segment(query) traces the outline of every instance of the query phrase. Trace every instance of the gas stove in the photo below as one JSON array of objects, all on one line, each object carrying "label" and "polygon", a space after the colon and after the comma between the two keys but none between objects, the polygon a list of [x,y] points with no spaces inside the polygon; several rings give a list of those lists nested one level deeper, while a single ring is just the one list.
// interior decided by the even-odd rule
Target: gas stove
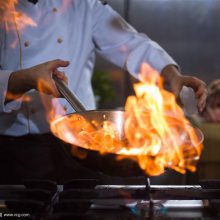
[{"label": "gas stove", "polygon": [[142,185],[104,185],[100,184],[99,180],[89,179],[78,179],[70,181],[62,185],[58,185],[54,182],[49,180],[26,180],[23,185],[0,185],[0,217],[12,217],[30,219],[44,219],[48,220],[59,219],[91,219],[98,220],[104,219],[108,220],[123,219],[180,219],[216,219],[220,218],[220,181],[201,181],[199,185],[151,185],[149,179],[146,178],[146,184]]}]

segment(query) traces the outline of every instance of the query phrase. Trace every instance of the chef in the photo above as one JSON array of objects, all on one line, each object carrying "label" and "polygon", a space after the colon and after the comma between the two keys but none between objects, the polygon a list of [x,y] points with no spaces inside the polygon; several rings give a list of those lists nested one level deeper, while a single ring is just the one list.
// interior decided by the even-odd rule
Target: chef
[{"label": "chef", "polygon": [[[95,51],[116,65],[126,70],[136,78],[140,67],[143,62],[147,63],[159,72],[177,97],[183,85],[194,88],[198,102],[198,108],[201,112],[204,107],[207,93],[205,83],[195,77],[181,75],[177,64],[159,45],[144,34],[139,33],[122,19],[110,6],[102,4],[101,0],[37,0],[19,0],[15,6],[16,14],[7,10],[1,10],[0,23],[0,145],[0,170],[2,183],[12,183],[19,182],[26,178],[47,178],[62,182],[72,178],[81,178],[93,176],[93,172],[87,172],[70,158],[66,158],[57,141],[50,133],[47,110],[42,100],[47,100],[47,107],[53,108],[58,115],[61,109],[57,107],[57,98],[62,106],[65,114],[73,111],[65,99],[58,98],[60,95],[53,80],[53,74],[65,81],[70,89],[76,94],[87,109],[95,109],[95,100],[91,85],[91,81],[95,58]],[[30,24],[24,25],[26,21],[31,21]]]}]

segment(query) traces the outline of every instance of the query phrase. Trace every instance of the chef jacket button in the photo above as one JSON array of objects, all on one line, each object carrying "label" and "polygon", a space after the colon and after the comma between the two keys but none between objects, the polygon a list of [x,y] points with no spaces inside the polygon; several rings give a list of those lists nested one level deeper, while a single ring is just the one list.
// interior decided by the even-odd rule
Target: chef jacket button
[{"label": "chef jacket button", "polygon": [[53,10],[52,10],[54,13],[57,12],[57,8],[53,8]]},{"label": "chef jacket button", "polygon": [[25,41],[24,44],[25,47],[28,47],[29,46],[29,42],[27,41]]},{"label": "chef jacket button", "polygon": [[57,41],[60,45],[63,41],[62,38],[58,38]]}]

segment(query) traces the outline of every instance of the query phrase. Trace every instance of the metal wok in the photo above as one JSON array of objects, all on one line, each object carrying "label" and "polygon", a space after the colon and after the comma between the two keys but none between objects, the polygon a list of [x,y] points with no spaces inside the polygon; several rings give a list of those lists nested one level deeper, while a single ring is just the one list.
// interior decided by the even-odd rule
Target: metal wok
[{"label": "metal wok", "polygon": [[[122,111],[108,110],[100,110],[86,111],[84,107],[80,102],[76,96],[70,92],[68,88],[59,80],[55,79],[57,87],[61,93],[69,102],[72,106],[77,112],[72,114],[66,115],[54,120],[51,124],[51,129],[53,134],[60,139],[67,143],[71,144],[73,150],[72,152],[76,159],[84,166],[88,168],[93,170],[102,172],[108,175],[117,176],[133,176],[148,175],[143,172],[136,161],[136,155],[129,156],[118,154],[117,147],[115,151],[108,146],[103,146],[99,143],[103,140],[98,139],[97,146],[89,147],[89,145],[85,144],[84,140],[93,137],[83,136],[79,136],[83,133],[87,135],[93,133],[93,131],[99,131],[104,121],[109,121],[107,122],[112,123],[117,134],[116,141],[117,143],[126,145],[126,141],[124,133],[124,124],[126,117],[126,112]],[[203,139],[203,135],[199,129],[195,129],[196,133],[198,136],[200,143],[201,143]],[[121,157],[119,161],[117,158],[117,156]],[[84,159],[77,159],[82,157]]]},{"label": "metal wok", "polygon": [[[72,155],[84,166],[95,171],[99,171],[105,174],[115,176],[130,176],[139,175],[139,176],[144,174],[140,168],[135,160],[131,160],[136,158],[134,156],[129,158],[125,158],[118,160],[117,158],[117,154],[111,153],[111,149],[108,149],[107,146],[101,146],[97,144],[97,149],[86,149],[84,143],[79,134],[81,132],[91,131],[91,129],[95,129],[92,125],[94,120],[101,125],[105,120],[114,124],[118,134],[118,138],[123,141],[124,137],[123,128],[125,117],[125,112],[121,111],[106,110],[102,111],[93,111],[79,112],[67,115],[57,119],[53,121],[51,125],[51,129],[54,135],[65,142],[72,145]],[[98,149],[99,147],[101,152],[105,151],[104,155],[99,153]],[[82,123],[83,124],[78,126],[77,122],[82,121]],[[83,123],[84,118],[88,123]],[[104,150],[101,148],[105,148]]]}]

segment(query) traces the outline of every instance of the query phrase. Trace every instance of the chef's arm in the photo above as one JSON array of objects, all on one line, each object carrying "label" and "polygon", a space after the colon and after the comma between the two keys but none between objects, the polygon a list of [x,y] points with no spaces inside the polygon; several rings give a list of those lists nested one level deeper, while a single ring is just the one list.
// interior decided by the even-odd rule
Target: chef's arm
[{"label": "chef's arm", "polygon": [[55,60],[47,62],[35,66],[30,68],[25,69],[13,72],[11,74],[8,81],[8,87],[5,101],[6,103],[14,99],[16,99],[20,97],[26,92],[32,89],[35,89],[47,94],[51,94],[56,97],[59,97],[60,95],[56,87],[55,83],[53,79],[53,75],[55,75],[59,78],[67,82],[67,78],[66,78],[65,74],[57,70],[60,67],[67,67],[69,64],[69,62],[61,60]]},{"label": "chef's arm", "polygon": [[96,46],[96,50],[100,55],[116,65],[127,70],[132,75],[137,78],[140,70],[141,64],[145,62],[155,69],[159,72],[168,65],[172,64],[177,65],[175,61],[166,52],[159,44],[152,40],[145,34],[139,33],[131,26],[115,11],[108,5],[104,6],[98,1],[94,1],[92,10],[93,18],[93,40]]},{"label": "chef's arm", "polygon": [[208,94],[206,84],[201,80],[193,76],[186,76],[181,74],[178,68],[174,65],[167,65],[161,72],[161,74],[164,79],[164,82],[168,84],[171,90],[174,94],[177,98],[178,97],[183,86],[191,87],[194,91],[196,95],[197,101],[198,110],[201,112],[204,110],[206,102],[207,94]]},{"label": "chef's arm", "polygon": [[8,87],[6,92],[5,103],[5,104],[13,100],[19,99],[25,93],[30,89],[28,85],[28,81],[26,75],[27,70],[19,70],[21,71],[16,71],[11,73],[8,82]]},{"label": "chef's arm", "polygon": [[47,62],[35,66],[30,68],[25,69],[12,72],[8,80],[8,86],[6,95],[5,99],[5,103],[6,103],[15,99],[17,99],[23,95],[23,94],[32,89],[35,89],[47,94],[51,94],[56,97],[59,97],[60,95],[56,87],[55,83],[53,79],[53,75],[55,75],[59,78],[63,80],[67,83],[67,79],[64,73],[57,70],[57,68],[62,67],[67,67],[69,64],[69,62],[61,60],[55,60]]}]

